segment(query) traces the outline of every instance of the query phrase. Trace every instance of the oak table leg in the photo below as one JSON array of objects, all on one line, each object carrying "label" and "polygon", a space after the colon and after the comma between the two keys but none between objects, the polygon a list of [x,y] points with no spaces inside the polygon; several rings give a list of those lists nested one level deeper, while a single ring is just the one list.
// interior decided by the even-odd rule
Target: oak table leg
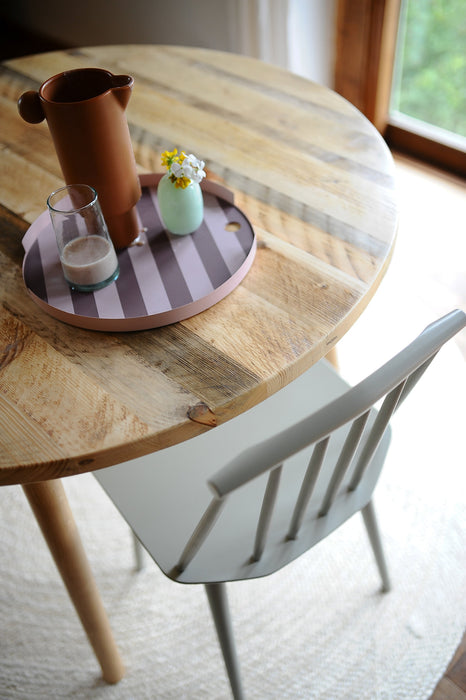
[{"label": "oak table leg", "polygon": [[338,372],[339,369],[338,354],[336,346],[335,346],[327,353],[326,358]]},{"label": "oak table leg", "polygon": [[124,676],[124,667],[109,624],[108,618],[83,547],[75,521],[60,479],[23,485],[23,489],[41,529],[73,603],[79,616],[102,669],[104,680],[110,683],[117,683]]}]

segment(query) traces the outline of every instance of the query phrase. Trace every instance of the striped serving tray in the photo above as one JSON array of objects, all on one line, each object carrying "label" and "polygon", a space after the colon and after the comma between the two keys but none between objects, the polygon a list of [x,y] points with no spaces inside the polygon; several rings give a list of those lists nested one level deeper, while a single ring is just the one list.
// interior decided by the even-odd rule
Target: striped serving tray
[{"label": "striped serving tray", "polygon": [[166,232],[161,222],[157,199],[157,185],[161,175],[140,175],[142,195],[137,207],[142,232],[138,243],[118,252],[120,271],[118,280],[106,287],[92,293],[71,291],[63,276],[55,237],[48,211],[43,212],[29,228],[22,241],[25,252],[23,263],[23,276],[26,287],[33,300],[50,315],[69,324],[88,329],[104,331],[134,331],[167,325],[190,317],[205,310],[225,297],[242,281],[252,264],[256,249],[256,238],[250,222],[234,204],[232,192],[212,182],[203,180],[204,220],[198,230],[188,236],[176,236]]}]

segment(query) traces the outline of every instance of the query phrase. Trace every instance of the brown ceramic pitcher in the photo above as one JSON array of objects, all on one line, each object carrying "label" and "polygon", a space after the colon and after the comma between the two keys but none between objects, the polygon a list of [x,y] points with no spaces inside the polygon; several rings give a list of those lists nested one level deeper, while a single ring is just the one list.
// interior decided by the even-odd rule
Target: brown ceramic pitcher
[{"label": "brown ceramic pitcher", "polygon": [[66,184],[88,184],[96,189],[110,235],[116,248],[124,248],[137,238],[139,230],[135,206],[141,195],[141,191],[125,113],[134,82],[132,77],[125,75],[114,75],[108,71],[95,68],[87,68],[67,71],[50,78],[42,84],[38,92],[28,91],[19,98],[18,106],[21,117],[29,123],[39,123],[46,117]]}]

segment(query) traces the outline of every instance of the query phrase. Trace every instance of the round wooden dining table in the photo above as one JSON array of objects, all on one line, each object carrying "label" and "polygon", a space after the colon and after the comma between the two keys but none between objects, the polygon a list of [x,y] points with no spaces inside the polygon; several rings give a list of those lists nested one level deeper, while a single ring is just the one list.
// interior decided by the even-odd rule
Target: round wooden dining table
[{"label": "round wooden dining table", "polygon": [[[123,673],[123,666],[75,527],[60,478],[117,464],[182,442],[233,418],[277,391],[331,352],[368,305],[386,271],[393,250],[398,217],[392,156],[380,135],[359,111],[330,89],[254,59],[197,48],[135,45],[84,48],[27,56],[2,63],[0,75],[0,298],[0,485],[22,484],[108,681],[117,682]],[[226,188],[229,199],[249,223],[255,240],[246,272],[230,291],[201,311],[176,322],[142,324],[117,330],[79,325],[54,314],[32,293],[23,276],[24,242],[46,208],[47,195],[65,183],[46,122],[27,125],[18,115],[17,100],[24,91],[37,89],[48,78],[64,70],[94,66],[134,77],[134,87],[126,113],[139,175],[149,178],[162,171],[161,152],[177,148],[205,160],[208,184]],[[124,303],[124,285],[117,290]]]}]

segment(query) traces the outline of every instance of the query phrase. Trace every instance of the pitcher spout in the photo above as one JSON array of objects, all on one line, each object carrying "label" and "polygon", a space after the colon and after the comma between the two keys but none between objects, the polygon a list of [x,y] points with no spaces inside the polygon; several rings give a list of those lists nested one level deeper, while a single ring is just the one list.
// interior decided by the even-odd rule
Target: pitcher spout
[{"label": "pitcher spout", "polygon": [[134,79],[128,75],[113,75],[112,78],[112,91],[115,96],[121,105],[125,110],[131,95],[132,88],[134,83]]}]

